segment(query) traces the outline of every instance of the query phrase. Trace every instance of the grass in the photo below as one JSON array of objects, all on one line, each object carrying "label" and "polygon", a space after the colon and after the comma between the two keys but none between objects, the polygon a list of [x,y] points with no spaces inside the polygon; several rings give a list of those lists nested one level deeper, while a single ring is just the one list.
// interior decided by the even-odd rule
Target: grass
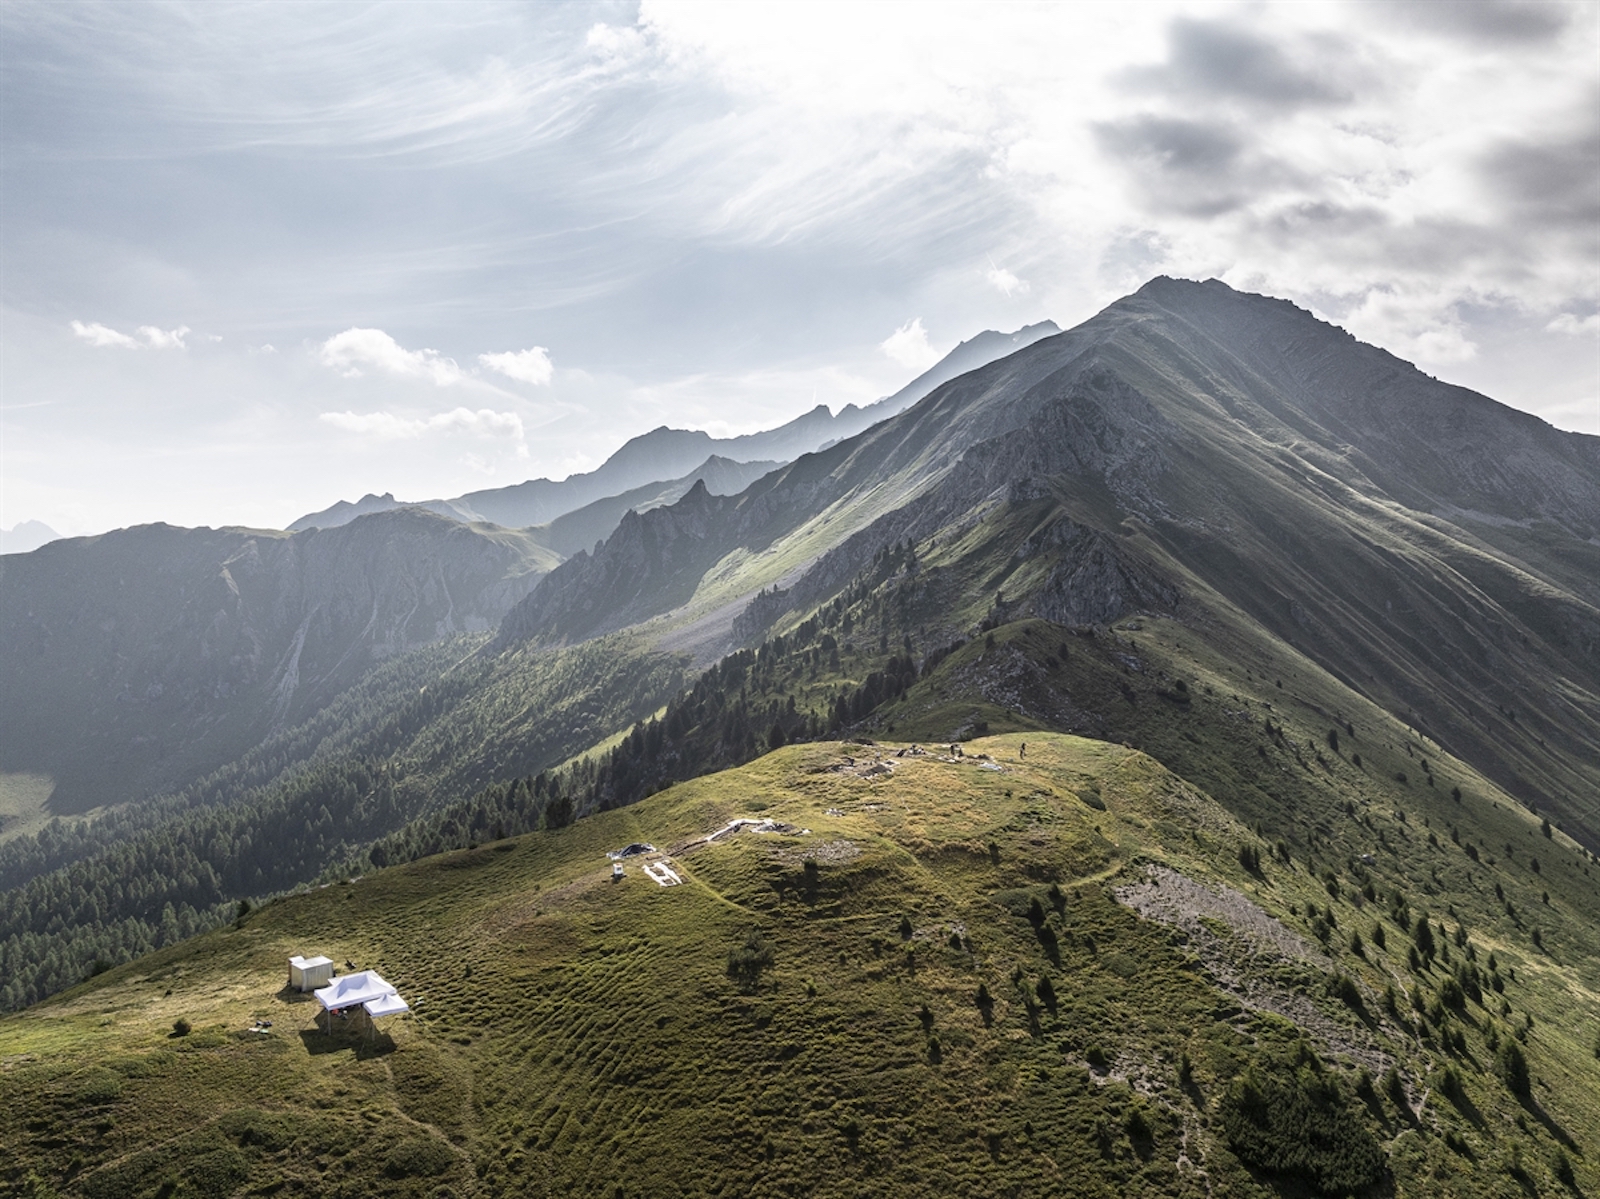
[{"label": "grass", "polygon": [[[1253,834],[1213,800],[1135,749],[1033,731],[969,741],[963,758],[893,754],[900,746],[800,745],[562,830],[430,859],[273,903],[231,927],[118,968],[48,1003],[0,1022],[0,1139],[14,1148],[11,1182],[33,1175],[68,1194],[119,1195],[251,1192],[622,1194],[1131,1194],[1276,1194],[1274,1176],[1240,1162],[1228,1145],[1216,1105],[1255,1057],[1301,1043],[1302,1031],[1220,988],[1183,930],[1139,917],[1112,894],[1155,863],[1240,891],[1289,924],[1322,884],[1299,868],[1245,872],[1236,845]],[[1538,1014],[1526,1048],[1535,1071],[1534,1107],[1516,1105],[1490,1073],[1460,1070],[1477,1124],[1437,1097],[1416,1118],[1359,1104],[1350,1117],[1385,1149],[1402,1192],[1426,1193],[1431,1178],[1469,1179],[1437,1130],[1451,1128],[1483,1159],[1521,1143],[1525,1168],[1537,1175],[1562,1131],[1583,1128],[1573,1097],[1596,1094],[1600,1064],[1567,1051],[1577,1025]],[[415,1007],[376,1039],[313,1030],[312,1005],[283,990],[286,956],[310,950],[383,970]],[[1253,966],[1338,1026],[1359,1024],[1311,965],[1264,958]],[[659,889],[634,866],[614,885],[604,851],[640,839],[672,851],[685,885]],[[756,812],[810,831],[807,836],[752,834],[682,849],[735,817]],[[1405,1065],[1415,1095],[1420,1060],[1442,1054],[1380,1019],[1370,1034]],[[773,954],[754,987],[728,974],[728,958],[756,931]],[[1568,981],[1518,953],[1517,1011]],[[1338,964],[1372,993],[1407,937],[1391,924],[1388,955]],[[1309,1043],[1350,1092],[1356,1063],[1313,1035]],[[1492,1060],[1473,1025],[1464,1062]],[[1595,1185],[1581,1147],[1571,1155],[1581,1186]],[[170,1035],[179,1016],[195,1026],[185,1039]],[[893,773],[863,774],[883,754]]]},{"label": "grass", "polygon": [[36,833],[48,823],[52,816],[48,809],[48,801],[54,789],[54,780],[47,774],[28,772],[0,772],[0,842],[25,834]]}]

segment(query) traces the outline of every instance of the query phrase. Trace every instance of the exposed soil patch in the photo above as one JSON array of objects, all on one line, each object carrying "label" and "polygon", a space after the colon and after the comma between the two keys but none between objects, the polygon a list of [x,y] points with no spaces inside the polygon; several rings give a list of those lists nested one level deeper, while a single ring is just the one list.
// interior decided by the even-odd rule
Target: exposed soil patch
[{"label": "exposed soil patch", "polygon": [[773,850],[773,857],[781,861],[797,864],[807,860],[813,860],[820,864],[836,864],[850,861],[860,856],[862,851],[858,845],[848,840],[840,839],[802,847],[786,847]]},{"label": "exposed soil patch", "polygon": [[1164,866],[1147,866],[1145,880],[1116,888],[1115,897],[1144,917],[1182,930],[1214,982],[1248,1009],[1271,1012],[1289,1019],[1323,1043],[1336,1055],[1346,1056],[1379,1075],[1393,1061],[1360,1023],[1343,1023],[1324,1012],[1308,995],[1279,981],[1287,972],[1284,967],[1298,962],[1322,974],[1335,968],[1331,958],[1313,942],[1293,932],[1240,893],[1224,886],[1208,887]]}]

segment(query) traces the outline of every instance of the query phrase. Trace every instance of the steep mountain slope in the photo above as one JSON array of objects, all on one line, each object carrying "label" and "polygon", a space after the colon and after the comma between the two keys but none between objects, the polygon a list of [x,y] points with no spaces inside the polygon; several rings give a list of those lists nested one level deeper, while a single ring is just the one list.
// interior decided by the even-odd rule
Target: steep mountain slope
[{"label": "steep mountain slope", "polygon": [[0,695],[0,771],[52,777],[51,810],[70,814],[180,786],[238,757],[272,731],[307,718],[384,658],[456,633],[491,628],[558,558],[523,534],[481,525],[468,526],[415,509],[370,515],[338,529],[294,534],[246,529],[184,530],[158,524],[52,543],[33,553],[0,560]]},{"label": "steep mountain slope", "polygon": [[[848,403],[835,415],[824,403],[777,428],[720,440],[702,431],[675,429],[663,426],[629,440],[595,471],[573,475],[562,481],[537,479],[503,488],[481,490],[448,500],[432,500],[414,504],[455,519],[486,520],[512,528],[544,524],[596,501],[692,475],[712,456],[740,463],[785,462],[853,435],[905,409],[950,379],[1059,331],[1052,321],[1044,321],[1008,334],[988,330],[962,343],[895,394],[863,407]],[[356,502],[341,501],[324,510],[301,517],[289,526],[290,530],[337,526],[359,515],[408,505],[389,494],[369,495]],[[706,479],[713,493],[722,494],[713,478]]]},{"label": "steep mountain slope", "polygon": [[1425,374],[1284,302],[1235,292],[1224,285],[1159,279],[1082,325],[945,384],[901,416],[761,479],[736,498],[692,492],[677,505],[627,518],[596,555],[579,554],[552,574],[505,618],[498,645],[531,637],[555,643],[662,616],[664,638],[712,657],[829,594],[890,544],[948,544],[1001,506],[1016,518],[988,520],[983,560],[1012,562],[982,584],[969,576],[961,618],[983,594],[1003,587],[1008,611],[1100,622],[1142,605],[1170,609],[1182,597],[1200,626],[1219,604],[1238,611],[1477,762],[1526,801],[1555,811],[1598,844],[1600,775],[1594,751],[1600,696],[1600,439],[1566,433]]},{"label": "steep mountain slope", "polygon": [[593,546],[611,535],[628,511],[644,511],[674,503],[699,482],[713,495],[737,494],[756,479],[782,464],[775,461],[739,462],[713,455],[684,477],[664,482],[652,482],[617,495],[602,498],[528,531],[532,538],[563,558]]},{"label": "steep mountain slope", "polygon": [[9,529],[0,529],[0,555],[29,552],[61,537],[47,525],[39,521],[23,521]]}]

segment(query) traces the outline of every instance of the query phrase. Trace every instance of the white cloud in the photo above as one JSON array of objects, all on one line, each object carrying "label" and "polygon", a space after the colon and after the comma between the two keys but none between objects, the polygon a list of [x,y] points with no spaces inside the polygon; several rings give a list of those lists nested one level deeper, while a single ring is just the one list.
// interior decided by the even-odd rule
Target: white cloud
[{"label": "white cloud", "polygon": [[154,326],[141,326],[137,331],[151,348],[160,349],[186,349],[184,338],[192,331],[185,325],[169,331],[164,331]]},{"label": "white cloud", "polygon": [[1386,347],[1399,356],[1426,367],[1452,366],[1475,359],[1478,349],[1461,318],[1445,298],[1427,290],[1373,289],[1366,293],[1360,304],[1338,322],[1357,337]]},{"label": "white cloud", "polygon": [[942,356],[930,344],[920,316],[901,326],[889,337],[879,344],[882,351],[900,365],[920,372],[932,366]]},{"label": "white cloud", "polygon": [[479,354],[478,362],[488,368],[515,380],[537,386],[547,385],[551,380],[553,368],[547,350],[543,347],[536,346],[526,350]]},{"label": "white cloud", "polygon": [[361,377],[365,366],[394,376],[423,379],[441,387],[462,383],[467,377],[455,361],[431,349],[406,350],[384,331],[377,329],[351,328],[328,339],[318,350],[318,360],[349,378]]},{"label": "white cloud", "polygon": [[93,346],[135,349],[146,347],[156,349],[187,349],[184,339],[192,330],[186,326],[180,326],[171,330],[163,330],[155,326],[140,326],[136,332],[144,342],[98,322],[85,323],[74,319],[69,326],[75,335]]},{"label": "white cloud", "polygon": [[1019,278],[1009,270],[991,264],[991,268],[986,274],[986,278],[990,285],[1008,297],[1014,294],[1027,294],[1030,290],[1030,283]]},{"label": "white cloud", "polygon": [[648,55],[650,48],[644,32],[637,27],[614,26],[599,22],[589,30],[585,40],[586,46],[607,66],[613,68],[623,68],[636,64]]},{"label": "white cloud", "polygon": [[522,444],[525,438],[525,430],[520,416],[515,413],[458,407],[426,418],[409,418],[383,411],[360,414],[348,411],[321,413],[320,420],[341,430],[386,440],[416,439],[428,433],[460,432],[484,438],[508,438]]},{"label": "white cloud", "polygon": [[1573,335],[1589,335],[1600,334],[1600,313],[1594,313],[1582,319],[1571,313],[1562,313],[1545,325],[1547,331]]},{"label": "white cloud", "polygon": [[70,326],[74,334],[91,345],[99,347],[112,346],[123,348],[136,349],[140,345],[134,338],[97,322],[85,323],[74,319]]}]

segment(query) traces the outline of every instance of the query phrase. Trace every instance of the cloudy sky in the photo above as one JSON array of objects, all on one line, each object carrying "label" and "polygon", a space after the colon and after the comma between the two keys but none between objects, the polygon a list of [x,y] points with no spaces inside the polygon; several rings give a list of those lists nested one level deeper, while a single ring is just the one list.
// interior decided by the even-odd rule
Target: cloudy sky
[{"label": "cloudy sky", "polygon": [[0,26],[0,527],[35,518],[71,534],[145,521],[272,526],[367,490],[420,499],[592,468],[625,438],[663,423],[727,434],[772,426],[822,401],[834,407],[889,394],[963,337],[1045,318],[1072,325],[1161,272],[1285,296],[1435,372],[1571,429],[1600,434],[1600,9],[1596,3],[968,4],[139,4],[7,1]]}]

